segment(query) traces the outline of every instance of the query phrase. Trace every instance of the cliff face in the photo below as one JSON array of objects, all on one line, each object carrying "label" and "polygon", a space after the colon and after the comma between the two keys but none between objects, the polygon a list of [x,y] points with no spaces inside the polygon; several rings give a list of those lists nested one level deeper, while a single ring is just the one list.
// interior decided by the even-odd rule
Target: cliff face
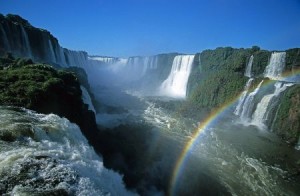
[{"label": "cliff face", "polygon": [[273,124],[272,125],[272,131],[273,131],[280,136],[285,140],[293,144],[297,143],[300,136],[300,85],[299,84],[293,86],[287,90],[281,98],[278,109],[276,112],[276,117]]},{"label": "cliff face", "polygon": [[89,138],[97,129],[95,121],[95,116],[93,112],[89,110],[87,105],[83,103],[81,96],[82,94],[78,80],[73,73],[52,68],[50,65],[42,64],[35,64],[31,61],[19,59],[15,60],[11,58],[1,58],[0,63],[2,70],[0,70],[0,105],[10,105],[24,107],[45,114],[53,113],[67,118],[72,122],[77,124],[85,135]]},{"label": "cliff face", "polygon": [[1,56],[8,52],[12,53],[15,57],[23,57],[30,58],[36,62],[49,63],[53,65],[62,66],[82,66],[86,65],[87,57],[87,52],[73,51],[63,48],[59,45],[58,41],[51,33],[46,30],[33,27],[28,21],[16,15],[10,15],[4,16],[0,14],[0,54]]}]

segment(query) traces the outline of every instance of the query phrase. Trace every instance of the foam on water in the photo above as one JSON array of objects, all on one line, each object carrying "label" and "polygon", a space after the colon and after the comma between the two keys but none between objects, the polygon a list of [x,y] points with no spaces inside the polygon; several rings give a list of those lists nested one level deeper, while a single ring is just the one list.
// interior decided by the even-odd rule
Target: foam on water
[{"label": "foam on water", "polygon": [[15,111],[7,108],[0,107],[1,112],[0,117],[1,130],[0,130],[1,136],[8,130],[12,133],[16,133],[20,131],[20,127],[28,127],[28,135],[24,134],[16,135],[13,142],[7,142],[4,140],[0,140],[0,185],[4,183],[4,186],[0,186],[0,192],[15,195],[19,194],[42,193],[49,193],[53,192],[58,194],[62,191],[72,195],[131,195],[135,194],[126,190],[123,184],[121,176],[117,173],[104,167],[101,159],[89,145],[87,141],[76,124],[70,123],[67,119],[59,117],[53,114],[47,115],[37,114],[28,110]]}]

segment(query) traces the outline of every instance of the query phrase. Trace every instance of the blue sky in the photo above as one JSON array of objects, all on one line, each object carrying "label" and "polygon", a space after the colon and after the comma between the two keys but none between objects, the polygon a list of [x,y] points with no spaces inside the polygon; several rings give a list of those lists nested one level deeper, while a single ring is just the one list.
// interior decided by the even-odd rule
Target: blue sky
[{"label": "blue sky", "polygon": [[62,46],[74,50],[84,50],[93,55],[123,56],[148,55],[171,52],[194,53],[207,49],[213,49],[220,46],[247,47],[257,45],[264,49],[279,50],[295,47],[300,47],[300,0],[178,0],[63,0],[0,0],[0,13],[5,14],[10,13],[17,14],[28,20],[32,25],[49,30],[59,41]]}]

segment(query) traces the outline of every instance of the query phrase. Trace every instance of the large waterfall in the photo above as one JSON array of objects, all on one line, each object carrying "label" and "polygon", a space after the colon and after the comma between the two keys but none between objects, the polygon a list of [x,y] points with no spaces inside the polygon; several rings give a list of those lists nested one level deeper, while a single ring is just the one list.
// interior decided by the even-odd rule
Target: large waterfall
[{"label": "large waterfall", "polygon": [[271,56],[270,61],[265,70],[264,75],[264,76],[274,80],[278,80],[281,79],[281,75],[284,70],[285,66],[285,64],[286,52],[273,52]]},{"label": "large waterfall", "polygon": [[160,91],[161,95],[180,98],[185,98],[186,96],[186,90],[189,76],[192,68],[194,57],[194,55],[179,55],[174,58],[171,71],[167,79],[162,83],[160,87]]}]

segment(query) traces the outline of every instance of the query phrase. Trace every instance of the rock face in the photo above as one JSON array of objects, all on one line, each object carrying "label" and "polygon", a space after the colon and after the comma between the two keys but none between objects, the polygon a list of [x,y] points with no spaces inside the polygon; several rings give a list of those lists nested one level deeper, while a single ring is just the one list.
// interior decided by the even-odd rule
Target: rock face
[{"label": "rock face", "polygon": [[12,15],[8,14],[7,16],[0,15],[0,55],[4,55],[5,53],[9,52],[13,54],[17,57],[23,57],[30,58],[37,62],[49,63],[53,65],[66,66],[75,66],[82,67],[86,65],[87,59],[87,53],[80,51],[74,51],[63,48],[59,45],[58,41],[51,33],[46,30],[33,27],[28,21],[16,15]]}]

